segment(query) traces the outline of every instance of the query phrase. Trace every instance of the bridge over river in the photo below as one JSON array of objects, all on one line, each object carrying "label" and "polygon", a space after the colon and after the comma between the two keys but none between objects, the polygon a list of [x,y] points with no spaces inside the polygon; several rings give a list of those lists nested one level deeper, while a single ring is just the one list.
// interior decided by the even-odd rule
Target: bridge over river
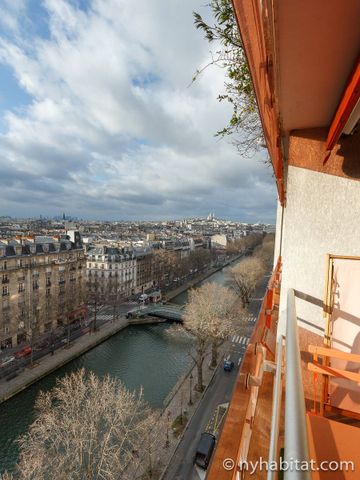
[{"label": "bridge over river", "polygon": [[183,305],[171,304],[153,304],[145,306],[144,307],[132,310],[127,314],[127,318],[135,318],[139,319],[150,316],[160,318],[171,321],[178,322],[182,322],[183,311],[184,307]]}]

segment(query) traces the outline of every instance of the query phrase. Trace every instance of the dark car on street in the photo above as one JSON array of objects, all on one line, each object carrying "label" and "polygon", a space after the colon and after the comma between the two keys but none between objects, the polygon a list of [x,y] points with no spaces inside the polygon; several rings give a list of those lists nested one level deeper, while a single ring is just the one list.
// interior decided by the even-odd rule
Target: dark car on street
[{"label": "dark car on street", "polygon": [[215,445],[216,438],[213,434],[204,431],[201,435],[197,448],[195,458],[195,464],[202,468],[206,470],[209,464]]},{"label": "dark car on street", "polygon": [[223,365],[224,371],[232,372],[231,371],[233,370],[234,366],[234,362],[230,360],[225,360],[224,363],[224,367]]}]

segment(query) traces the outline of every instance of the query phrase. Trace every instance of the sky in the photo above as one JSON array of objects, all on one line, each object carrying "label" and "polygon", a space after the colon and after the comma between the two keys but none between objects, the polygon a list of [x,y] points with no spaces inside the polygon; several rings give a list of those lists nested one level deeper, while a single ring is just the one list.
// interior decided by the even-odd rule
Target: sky
[{"label": "sky", "polygon": [[193,74],[209,61],[211,47],[193,24],[193,9],[209,19],[209,9],[202,0],[0,0],[0,215],[27,217],[68,214],[80,218],[126,220],[165,219],[207,215],[211,210],[218,217],[250,222],[275,222],[276,191],[271,169],[264,165],[265,152],[260,152],[252,158],[242,158],[230,140],[213,136],[228,123],[231,111],[227,104],[218,102],[217,96],[223,92],[224,70],[210,67],[191,85]]}]

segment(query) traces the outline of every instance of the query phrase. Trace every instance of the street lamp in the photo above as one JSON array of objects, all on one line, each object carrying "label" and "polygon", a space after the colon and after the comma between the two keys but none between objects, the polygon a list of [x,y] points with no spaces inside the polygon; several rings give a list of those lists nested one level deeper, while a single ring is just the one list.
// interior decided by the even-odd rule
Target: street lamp
[{"label": "street lamp", "polygon": [[33,360],[34,340],[34,331],[38,323],[38,316],[41,309],[39,306],[36,306],[34,310],[35,318],[36,319],[32,318],[30,322],[31,333],[30,344],[31,351],[30,354],[30,362],[31,368],[33,365]]},{"label": "street lamp", "polygon": [[171,413],[169,410],[167,413],[166,436],[166,440],[165,447],[168,448],[169,448],[170,444],[169,437],[169,433],[170,417]]},{"label": "street lamp", "polygon": [[181,389],[180,402],[181,413],[180,415],[181,425],[183,425],[183,392]]},{"label": "street lamp", "polygon": [[189,405],[192,405],[193,404],[192,397],[192,384],[193,376],[191,371],[189,378],[190,386],[189,401]]}]

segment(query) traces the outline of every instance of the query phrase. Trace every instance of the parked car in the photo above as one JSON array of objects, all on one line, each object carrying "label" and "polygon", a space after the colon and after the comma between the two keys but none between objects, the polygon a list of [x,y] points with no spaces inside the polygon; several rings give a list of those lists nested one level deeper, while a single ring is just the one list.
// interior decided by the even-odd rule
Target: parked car
[{"label": "parked car", "polygon": [[224,367],[223,365],[224,371],[232,372],[231,371],[233,370],[234,366],[234,362],[230,360],[225,360],[224,363]]},{"label": "parked car", "polygon": [[202,468],[206,470],[210,461],[212,453],[214,449],[215,445],[215,440],[216,442],[215,436],[207,432],[203,432],[201,435],[196,451],[195,460],[195,464]]},{"label": "parked car", "polygon": [[19,359],[20,358],[26,357],[26,356],[30,355],[32,350],[30,346],[26,346],[20,351],[15,353],[15,358]]},{"label": "parked car", "polygon": [[1,361],[0,359],[0,367],[3,367],[11,363],[15,360],[15,357],[13,356],[6,356],[8,357],[4,357]]},{"label": "parked car", "polygon": [[50,342],[48,341],[44,341],[40,343],[35,346],[34,349],[35,350],[39,351],[49,346]]}]

